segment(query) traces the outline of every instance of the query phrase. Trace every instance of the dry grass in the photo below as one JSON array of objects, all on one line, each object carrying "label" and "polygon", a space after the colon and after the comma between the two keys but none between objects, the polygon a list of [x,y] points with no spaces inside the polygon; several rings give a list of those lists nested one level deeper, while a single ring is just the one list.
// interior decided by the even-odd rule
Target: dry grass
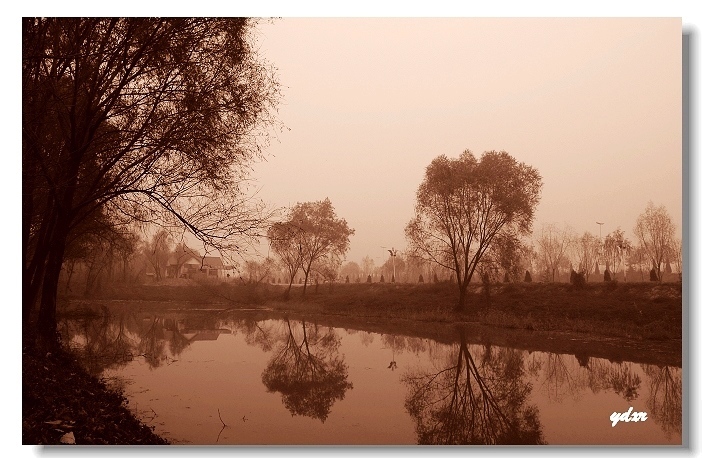
[{"label": "dry grass", "polygon": [[259,307],[327,315],[351,316],[376,320],[407,320],[441,322],[476,322],[507,328],[550,331],[570,331],[643,340],[659,340],[682,339],[682,289],[680,283],[630,283],[591,283],[580,289],[564,283],[515,283],[493,285],[489,300],[480,287],[471,285],[465,310],[461,312],[455,310],[459,293],[455,284],[414,284],[368,283],[309,286],[304,297],[300,286],[293,287],[289,299],[283,300],[286,285],[259,284],[255,285],[207,284],[184,286],[140,286],[104,291],[100,298],[134,301],[155,301],[192,307],[217,305],[224,308]]}]

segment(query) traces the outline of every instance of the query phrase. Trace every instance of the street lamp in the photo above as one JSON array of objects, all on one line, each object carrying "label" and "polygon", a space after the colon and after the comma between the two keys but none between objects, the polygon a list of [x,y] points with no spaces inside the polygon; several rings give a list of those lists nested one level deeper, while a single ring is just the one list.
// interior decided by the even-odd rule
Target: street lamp
[{"label": "street lamp", "polygon": [[395,258],[397,254],[397,250],[393,247],[392,249],[388,249],[385,247],[380,247],[382,248],[386,248],[390,254],[391,258],[392,256],[393,266],[393,273],[392,282],[395,282]]},{"label": "street lamp", "polygon": [[597,268],[596,273],[600,274],[599,273],[599,262],[602,260],[598,258],[603,255],[602,254],[602,242],[601,233],[602,225],[605,223],[601,222],[596,222],[600,227],[600,231],[599,240],[600,244],[598,248],[598,253]]}]

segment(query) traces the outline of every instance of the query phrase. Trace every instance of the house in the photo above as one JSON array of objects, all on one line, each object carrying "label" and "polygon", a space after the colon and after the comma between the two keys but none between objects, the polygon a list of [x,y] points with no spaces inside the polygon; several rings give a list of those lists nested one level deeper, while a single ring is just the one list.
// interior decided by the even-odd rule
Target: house
[{"label": "house", "polygon": [[181,252],[172,253],[168,260],[166,271],[166,276],[170,278],[209,278],[226,279],[229,273],[229,278],[233,278],[233,267],[224,265],[221,258],[214,256],[203,256],[194,250],[186,248]]}]

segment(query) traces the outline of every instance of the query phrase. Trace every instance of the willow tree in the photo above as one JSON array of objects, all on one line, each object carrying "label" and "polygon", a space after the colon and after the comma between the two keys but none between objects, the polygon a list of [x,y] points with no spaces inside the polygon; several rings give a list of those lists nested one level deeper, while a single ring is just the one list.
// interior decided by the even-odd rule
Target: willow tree
[{"label": "willow tree", "polygon": [[486,151],[479,160],[467,149],[455,160],[442,155],[434,159],[426,169],[425,176],[416,193],[415,217],[407,224],[405,231],[412,253],[452,271],[456,278],[459,291],[458,310],[465,310],[467,288],[481,259],[497,235],[508,231],[516,235],[527,234],[531,229],[535,208],[539,200],[541,185],[541,178],[537,170],[523,163],[518,162],[506,152]]},{"label": "willow tree", "polygon": [[267,141],[267,127],[276,124],[274,115],[280,88],[269,65],[256,54],[252,34],[254,23],[246,18],[211,19],[205,18],[22,18],[22,152],[23,170],[22,193],[23,319],[26,330],[37,330],[41,342],[55,342],[56,291],[68,236],[96,211],[102,211],[117,223],[139,222],[189,230],[205,244],[221,250],[237,249],[243,237],[255,236],[264,221],[260,205],[249,197],[245,186],[249,164],[259,156]]}]

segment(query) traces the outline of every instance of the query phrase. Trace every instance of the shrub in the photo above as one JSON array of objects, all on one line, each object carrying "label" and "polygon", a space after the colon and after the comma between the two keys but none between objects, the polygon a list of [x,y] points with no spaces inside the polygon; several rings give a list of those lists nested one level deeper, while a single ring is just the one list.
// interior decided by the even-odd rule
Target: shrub
[{"label": "shrub", "polygon": [[571,273],[571,282],[576,289],[581,289],[585,287],[586,281],[584,273],[581,272],[579,273],[572,270]]},{"label": "shrub", "polygon": [[618,282],[615,280],[611,280],[613,281],[608,281],[606,284],[606,289],[607,291],[611,291],[616,289],[618,285]]},{"label": "shrub", "polygon": [[651,269],[650,272],[650,281],[659,281],[657,273],[655,269]]}]

